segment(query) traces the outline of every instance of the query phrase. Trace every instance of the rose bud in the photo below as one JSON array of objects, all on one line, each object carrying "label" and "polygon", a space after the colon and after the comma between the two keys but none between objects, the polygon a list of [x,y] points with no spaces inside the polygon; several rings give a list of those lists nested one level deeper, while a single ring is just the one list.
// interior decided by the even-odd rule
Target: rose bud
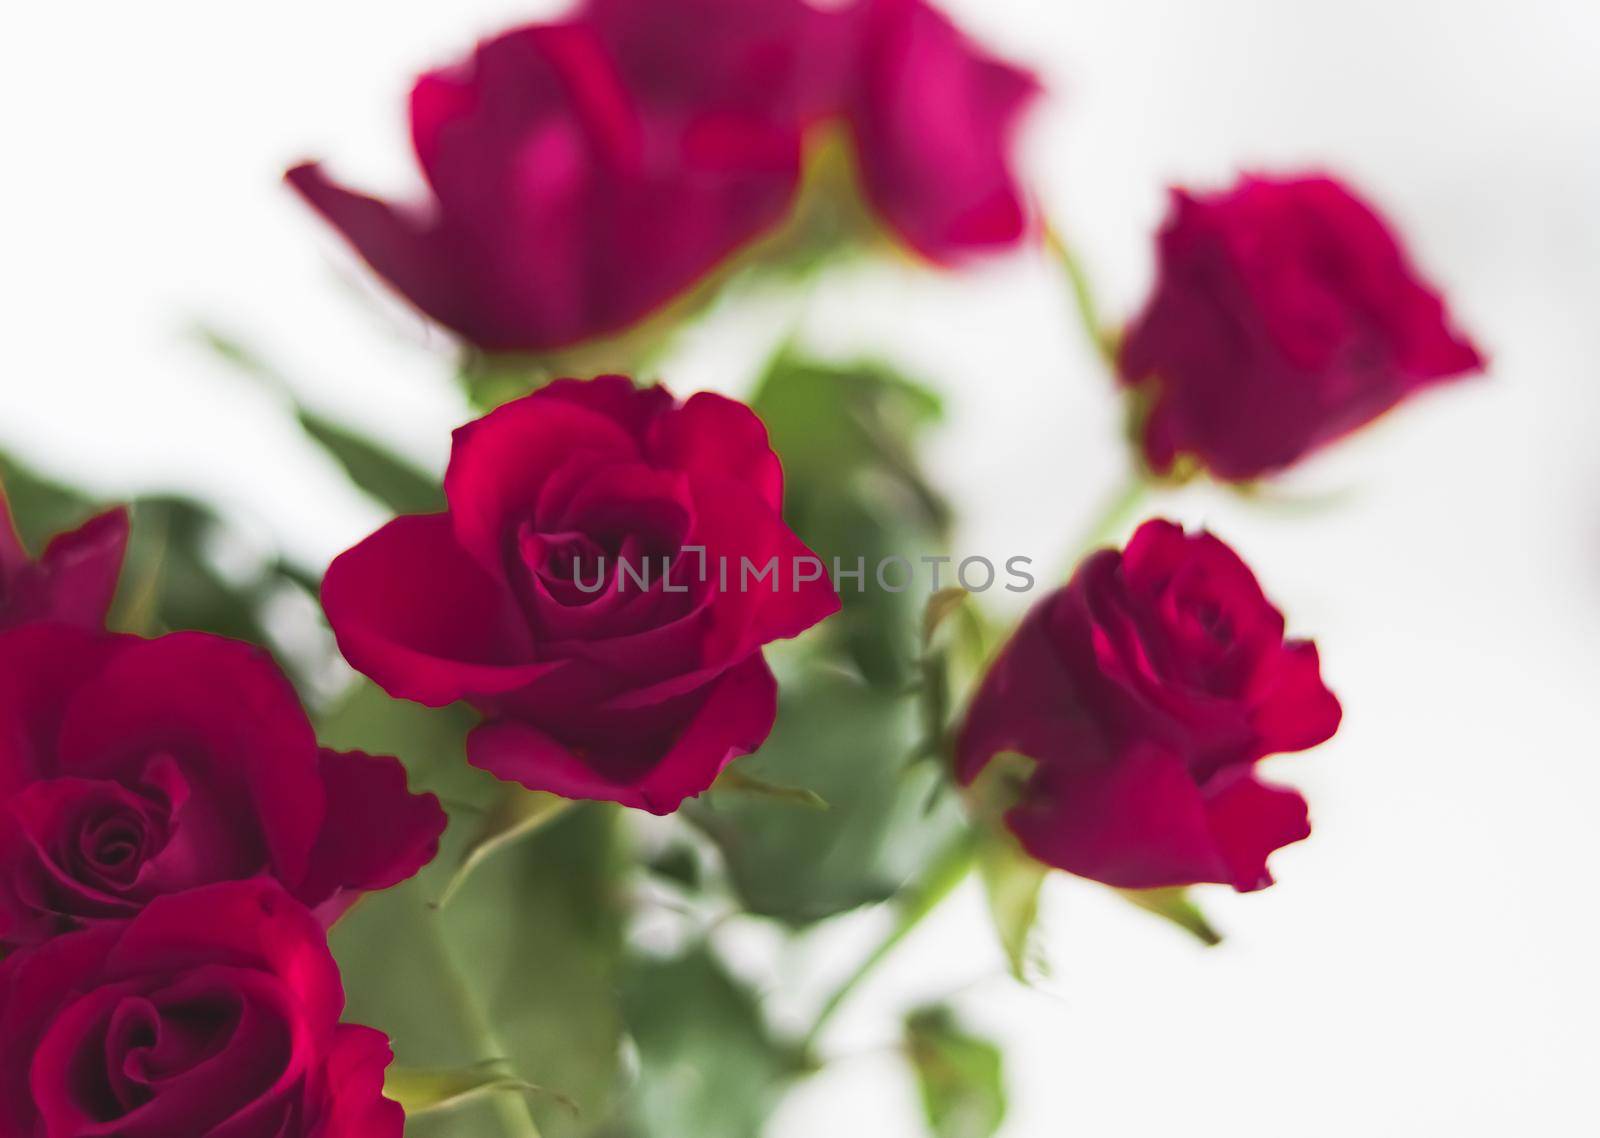
[{"label": "rose bud", "polygon": [[1118,364],[1122,382],[1137,389],[1143,417],[1139,430],[1145,460],[1157,474],[1194,463],[1222,480],[1245,481],[1272,473],[1367,423],[1422,388],[1483,369],[1483,359],[1468,338],[1453,327],[1439,294],[1418,275],[1387,222],[1348,189],[1330,178],[1272,179],[1248,176],[1230,191],[1204,197],[1174,190],[1172,212],[1159,236],[1156,291],[1122,340]]},{"label": "rose bud", "polygon": [[501,778],[570,798],[603,799],[664,814],[708,787],[730,760],[753,751],[769,735],[775,715],[775,682],[762,657],[763,644],[798,634],[837,610],[840,603],[822,566],[781,520],[782,473],[760,420],[744,405],[706,393],[680,404],[661,386],[637,390],[627,378],[610,376],[587,382],[561,380],[457,430],[445,482],[447,513],[398,518],[335,560],[325,576],[322,602],[345,658],[395,697],[438,706],[465,699],[486,717],[467,739],[468,760]]},{"label": "rose bud", "polygon": [[1209,533],[1192,534],[1159,519],[1142,525],[1122,552],[1105,549],[1086,558],[1069,583],[1033,607],[975,695],[957,742],[957,776],[969,785],[999,752],[1015,752],[1036,763],[1006,821],[1026,850],[1041,862],[1118,887],[1148,888],[1217,881],[1247,892],[1272,884],[1265,862],[1270,852],[1309,835],[1306,806],[1299,793],[1258,781],[1253,765],[1267,754],[1304,750],[1334,735],[1341,707],[1320,679],[1317,650],[1309,641],[1284,639],[1284,619],[1265,597],[1250,570],[1230,548]]},{"label": "rose bud", "polygon": [[222,881],[270,875],[330,923],[363,891],[396,885],[433,858],[446,820],[434,796],[408,794],[404,770],[396,759],[320,750],[294,689],[265,652],[245,644],[201,633],[178,633],[150,640],[84,631],[57,624],[34,624],[0,635],[0,945],[34,942],[69,930],[130,919],[161,895]]},{"label": "rose bud", "polygon": [[401,1138],[405,1114],[381,1093],[392,1054],[386,1037],[375,1029],[339,1023],[344,1004],[340,975],[317,921],[274,882],[224,883],[156,899],[131,922],[77,932],[8,958],[0,972],[0,1138],[172,1138]]},{"label": "rose bud", "polygon": [[591,25],[575,22],[519,28],[480,45],[468,61],[421,76],[411,93],[412,142],[434,198],[424,209],[403,209],[341,187],[314,164],[298,165],[286,175],[290,184],[348,240],[373,269],[421,311],[483,350],[537,352],[566,347],[623,330],[694,287],[733,251],[783,218],[798,184],[798,144],[794,126],[725,102],[714,106],[639,98]]},{"label": "rose bud", "polygon": [[128,540],[129,522],[126,509],[117,508],[96,516],[77,529],[54,537],[36,562],[29,557],[16,533],[6,496],[0,490],[0,630],[33,620],[53,620],[91,628],[102,627],[114,596]]}]

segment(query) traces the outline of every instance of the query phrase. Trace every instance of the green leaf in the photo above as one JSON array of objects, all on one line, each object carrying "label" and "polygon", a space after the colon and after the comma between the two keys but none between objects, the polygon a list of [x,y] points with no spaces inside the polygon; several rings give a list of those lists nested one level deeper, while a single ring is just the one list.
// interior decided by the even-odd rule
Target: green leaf
[{"label": "green leaf", "polygon": [[442,511],[446,507],[440,481],[380,445],[314,412],[301,407],[297,411],[297,419],[305,432],[339,464],[356,486],[398,514],[424,514]]},{"label": "green leaf", "polygon": [[573,804],[570,800],[546,793],[529,791],[513,784],[504,784],[463,855],[458,868],[437,903],[441,907],[447,905],[477,867],[498,852],[531,835]]},{"label": "green leaf", "polygon": [[1126,900],[1178,926],[1209,947],[1219,945],[1224,938],[1211,924],[1185,888],[1160,888],[1145,890],[1115,890]]},{"label": "green leaf", "polygon": [[624,1004],[629,1029],[639,1054],[639,1079],[629,1093],[626,1113],[629,1138],[752,1138],[760,1133],[786,1082],[800,1071],[793,1051],[775,1039],[763,1020],[755,994],[729,975],[707,946],[701,945],[674,959],[635,958],[629,962],[624,982]]},{"label": "green leaf", "polygon": [[996,1045],[962,1028],[949,1008],[941,1006],[920,1009],[907,1017],[905,1034],[907,1051],[917,1075],[926,1118],[934,1138],[990,1138],[999,1131],[1007,1112],[1002,1052]]},{"label": "green leaf", "polygon": [[431,1112],[445,1110],[462,1105],[482,1096],[503,1093],[523,1096],[549,1093],[538,1087],[505,1075],[497,1070],[498,1061],[491,1061],[464,1068],[424,1069],[392,1066],[385,1074],[384,1095],[401,1106],[410,1120]]},{"label": "green leaf", "polygon": [[910,766],[903,761],[917,735],[916,710],[911,699],[878,690],[834,671],[809,667],[781,684],[777,725],[762,749],[737,764],[744,776],[779,786],[803,785],[831,804],[827,811],[797,809],[791,802],[744,795],[715,795],[686,805],[682,813],[709,835],[721,850],[734,890],[746,910],[800,927],[862,905],[887,900],[962,823],[957,804],[947,796],[929,813],[925,810],[931,791],[945,776],[927,764]]},{"label": "green leaf", "polygon": [[[901,690],[915,676],[920,615],[932,570],[919,559],[938,552],[946,538],[951,512],[923,475],[916,457],[916,446],[923,432],[938,419],[941,404],[932,393],[886,368],[872,363],[843,367],[815,364],[786,352],[774,359],[751,402],[767,427],[785,470],[785,519],[830,570],[837,558],[841,570],[854,571],[861,562],[870,576],[891,557],[903,557],[914,572],[903,593],[881,588],[877,582],[839,578],[843,611],[823,624],[813,640],[837,644],[872,685]],[[902,584],[907,571],[902,567],[886,571],[893,586]]]},{"label": "green leaf", "polygon": [[295,393],[295,389],[277,368],[238,340],[214,328],[202,326],[196,330],[199,340],[229,365],[268,387],[288,404],[306,435],[338,463],[356,486],[398,514],[427,514],[445,509],[440,481],[380,444],[308,408]]},{"label": "green leaf", "polygon": [[869,568],[896,554],[917,568],[918,576],[903,593],[842,582],[843,611],[803,639],[788,655],[794,672],[781,682],[777,728],[759,752],[735,765],[738,777],[778,787],[802,787],[830,803],[828,812],[799,810],[785,800],[713,793],[683,812],[718,844],[738,899],[751,911],[800,927],[891,896],[962,824],[952,796],[933,797],[946,778],[935,765],[906,762],[928,733],[911,690],[923,664],[920,633],[928,576],[917,558],[942,546],[949,511],[923,477],[915,457],[918,438],[940,413],[938,399],[913,383],[878,365],[828,366],[783,353],[770,366],[753,401],[785,466],[785,518],[827,565],[836,557],[847,570],[861,557]]},{"label": "green leaf", "polygon": [[941,625],[953,614],[961,610],[972,595],[962,586],[952,586],[941,589],[933,594],[925,607],[922,624],[922,641],[925,648],[931,645]]},{"label": "green leaf", "polygon": [[756,797],[789,803],[807,808],[825,810],[829,808],[828,803],[821,796],[806,788],[775,785],[759,779],[736,767],[730,767],[721,773],[711,788],[713,792],[751,795]]},{"label": "green leaf", "polygon": [[1012,975],[1020,981],[1029,982],[1045,969],[1036,942],[1036,928],[1041,890],[1048,874],[1048,868],[1025,853],[1007,831],[1000,830],[986,833],[979,847],[978,864],[988,903],[988,908]]}]

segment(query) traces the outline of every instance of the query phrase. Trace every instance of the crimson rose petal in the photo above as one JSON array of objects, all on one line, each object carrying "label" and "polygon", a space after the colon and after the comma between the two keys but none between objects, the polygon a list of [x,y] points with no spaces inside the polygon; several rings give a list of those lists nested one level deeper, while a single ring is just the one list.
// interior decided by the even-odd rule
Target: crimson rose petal
[{"label": "crimson rose petal", "polygon": [[1022,194],[1011,171],[1009,153],[1020,116],[1041,89],[1035,76],[993,57],[971,42],[946,16],[922,0],[863,0],[859,7],[861,62],[847,110],[867,198],[884,219],[911,247],[936,262],[950,265],[971,252],[1014,244],[1026,232],[1027,216]]},{"label": "crimson rose petal", "polygon": [[129,537],[129,519],[126,510],[120,507],[94,517],[75,530],[53,537],[37,561],[30,559],[16,533],[7,499],[0,491],[0,630],[32,620],[53,620],[88,628],[102,627],[114,596]]}]

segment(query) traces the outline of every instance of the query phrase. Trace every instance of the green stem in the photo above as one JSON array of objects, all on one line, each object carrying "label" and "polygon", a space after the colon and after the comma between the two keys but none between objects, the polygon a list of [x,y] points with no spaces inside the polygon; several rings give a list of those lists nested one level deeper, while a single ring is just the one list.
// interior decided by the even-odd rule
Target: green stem
[{"label": "green stem", "polygon": [[[427,916],[434,923],[434,935],[441,948],[441,955],[448,964],[447,978],[454,992],[464,1025],[472,1037],[473,1045],[481,1060],[504,1065],[505,1051],[487,1015],[479,1003],[437,922],[442,918],[436,909]],[[525,1094],[495,1093],[489,1097],[505,1138],[542,1138],[530,1104]]]},{"label": "green stem", "polygon": [[947,847],[936,855],[923,876],[900,892],[895,900],[896,918],[888,934],[858,967],[826,1001],[802,1043],[802,1053],[812,1057],[821,1034],[837,1013],[854,993],[919,925],[966,877],[975,864],[978,843],[976,831],[964,828]]},{"label": "green stem", "polygon": [[1068,278],[1081,325],[1099,355],[1114,371],[1118,352],[1118,335],[1102,322],[1088,274],[1058,230],[1048,225],[1045,232],[1046,245]]}]

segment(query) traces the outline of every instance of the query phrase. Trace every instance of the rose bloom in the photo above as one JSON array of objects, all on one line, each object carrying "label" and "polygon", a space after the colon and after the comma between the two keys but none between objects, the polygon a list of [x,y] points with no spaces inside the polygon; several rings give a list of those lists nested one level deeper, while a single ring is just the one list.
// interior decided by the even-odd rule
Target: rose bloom
[{"label": "rose bloom", "polygon": [[1145,460],[1160,474],[1184,460],[1195,462],[1222,480],[1243,481],[1271,473],[1360,427],[1419,390],[1480,370],[1484,361],[1468,338],[1453,327],[1439,294],[1418,275],[1387,222],[1342,184],[1326,177],[1279,179],[1247,177],[1229,191],[1203,197],[1175,190],[1172,211],[1158,239],[1157,285],[1142,314],[1128,327],[1119,356],[1120,377],[1147,401],[1140,433]]},{"label": "rose bloom", "polygon": [[[447,513],[398,518],[334,561],[323,581],[323,605],[346,659],[394,696],[436,706],[466,699],[486,717],[467,739],[469,761],[499,777],[571,798],[604,799],[664,814],[709,787],[727,762],[760,746],[774,724],[776,688],[760,650],[767,642],[796,635],[837,610],[839,601],[819,563],[781,520],[782,475],[762,424],[746,406],[703,393],[680,404],[661,386],[638,389],[625,377],[609,376],[587,382],[561,380],[457,430],[445,482]],[[745,559],[758,571],[775,558],[774,576],[742,579]]]},{"label": "rose bloom", "polygon": [[5,495],[0,490],[0,630],[32,620],[48,619],[93,628],[102,627],[115,593],[129,532],[127,511],[118,508],[96,516],[77,529],[54,537],[36,561],[29,557],[16,532]]},{"label": "rose bloom", "polygon": [[384,1073],[393,1056],[382,1032],[340,1023],[344,1000],[339,972],[316,919],[271,881],[225,883],[157,899],[130,922],[74,933],[9,958],[0,967],[0,1138],[402,1138],[403,1110],[382,1096]]},{"label": "rose bloom", "polygon": [[1265,862],[1270,852],[1309,835],[1306,804],[1298,793],[1258,781],[1254,763],[1268,754],[1306,749],[1334,735],[1341,708],[1320,678],[1317,650],[1309,641],[1284,639],[1284,619],[1265,597],[1250,570],[1230,548],[1209,533],[1187,534],[1174,523],[1156,520],[1143,524],[1122,552],[1105,549],[1086,558],[1069,583],[1034,606],[979,688],[957,741],[957,772],[969,784],[999,752],[1019,753],[1037,764],[1006,821],[1029,853],[1045,863],[1122,888],[1146,888],[1218,881],[1247,892],[1272,884]]},{"label": "rose bloom", "polygon": [[709,107],[640,100],[592,25],[570,22],[519,28],[480,45],[468,61],[421,76],[411,95],[412,138],[434,198],[425,208],[402,209],[340,187],[314,163],[292,168],[287,179],[354,247],[373,269],[420,310],[480,348],[492,351],[540,351],[561,348],[622,330],[688,290],[737,248],[782,220],[798,183],[798,145],[793,126],[728,104]]},{"label": "rose bloom", "polygon": [[969,251],[1014,243],[1024,232],[1023,200],[1006,163],[1014,123],[1038,86],[1030,75],[985,55],[923,0],[866,0],[842,10],[823,10],[798,0],[593,0],[569,20],[517,28],[481,44],[468,60],[421,76],[410,99],[413,144],[432,199],[407,209],[343,188],[313,162],[290,169],[287,180],[383,278],[418,309],[481,349],[496,352],[557,350],[621,332],[689,293],[732,256],[785,221],[799,189],[806,136],[824,124],[842,124],[852,139],[865,194],[887,225],[910,246],[937,262],[952,262]]},{"label": "rose bloom", "polygon": [[32,624],[0,635],[0,945],[32,942],[70,930],[131,919],[159,896],[221,881],[269,875],[330,922],[364,890],[386,888],[412,875],[435,855],[446,818],[434,796],[408,794],[404,769],[396,759],[319,750],[309,721],[292,687],[266,653],[249,645],[199,633],[178,633],[150,640],[85,631],[58,624]]}]

